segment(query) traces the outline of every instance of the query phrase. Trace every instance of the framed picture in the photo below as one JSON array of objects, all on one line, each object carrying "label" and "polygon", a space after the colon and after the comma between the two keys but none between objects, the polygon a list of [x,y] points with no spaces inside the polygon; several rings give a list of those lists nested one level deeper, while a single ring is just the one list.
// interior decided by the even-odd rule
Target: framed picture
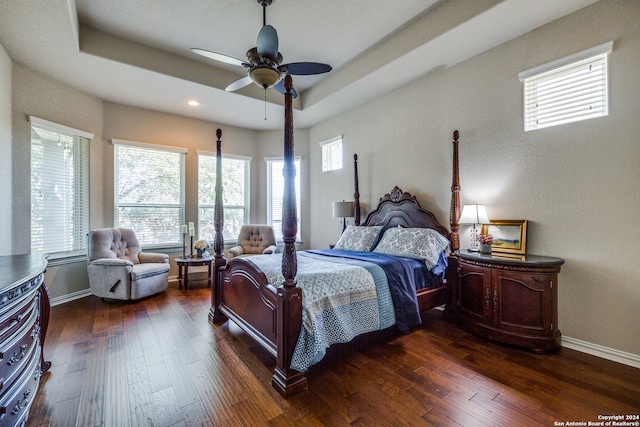
[{"label": "framed picture", "polygon": [[481,228],[481,234],[489,234],[493,236],[492,248],[492,252],[515,254],[525,254],[526,248],[527,220],[491,220],[489,224],[483,224]]}]

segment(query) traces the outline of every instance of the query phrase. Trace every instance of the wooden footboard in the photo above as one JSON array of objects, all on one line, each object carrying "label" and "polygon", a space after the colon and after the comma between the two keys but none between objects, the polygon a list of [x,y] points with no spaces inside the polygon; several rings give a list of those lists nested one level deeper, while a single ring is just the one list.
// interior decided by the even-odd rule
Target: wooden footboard
[{"label": "wooden footboard", "polygon": [[228,261],[226,266],[220,269],[218,282],[219,300],[217,309],[228,318],[234,321],[250,336],[273,355],[277,357],[277,327],[276,322],[277,290],[267,283],[266,276],[251,263],[237,257]]},{"label": "wooden footboard", "polygon": [[282,287],[277,289],[268,283],[265,275],[248,260],[239,258],[233,258],[227,262],[226,266],[220,268],[215,284],[218,301],[214,308],[216,316],[223,315],[238,325],[252,338],[276,358],[276,366],[271,383],[282,396],[287,397],[307,389],[309,384],[304,373],[290,369],[292,355],[299,336],[302,322],[302,293],[299,287],[288,288]]}]

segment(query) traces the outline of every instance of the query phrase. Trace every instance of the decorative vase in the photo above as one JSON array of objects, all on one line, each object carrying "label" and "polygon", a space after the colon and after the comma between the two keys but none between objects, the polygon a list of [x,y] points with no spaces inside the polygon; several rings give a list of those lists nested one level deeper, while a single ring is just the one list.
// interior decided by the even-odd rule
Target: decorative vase
[{"label": "decorative vase", "polygon": [[196,249],[196,252],[198,257],[202,257],[204,252],[204,250],[200,249]]},{"label": "decorative vase", "polygon": [[490,254],[491,252],[492,245],[488,243],[480,243],[479,246],[479,252],[485,254]]}]

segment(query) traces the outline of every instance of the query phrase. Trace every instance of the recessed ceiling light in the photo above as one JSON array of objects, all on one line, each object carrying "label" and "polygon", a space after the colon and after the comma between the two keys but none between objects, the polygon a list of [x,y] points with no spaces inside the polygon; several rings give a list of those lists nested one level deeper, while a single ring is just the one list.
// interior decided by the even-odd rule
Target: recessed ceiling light
[{"label": "recessed ceiling light", "polygon": [[190,106],[198,106],[201,104],[197,101],[196,100],[192,100],[188,101],[188,103]]}]

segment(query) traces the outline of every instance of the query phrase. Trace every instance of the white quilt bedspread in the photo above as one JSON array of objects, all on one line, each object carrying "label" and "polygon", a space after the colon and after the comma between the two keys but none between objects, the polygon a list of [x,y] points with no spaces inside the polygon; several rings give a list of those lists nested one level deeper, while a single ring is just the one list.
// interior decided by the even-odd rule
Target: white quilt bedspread
[{"label": "white quilt bedspread", "polygon": [[[297,284],[302,290],[302,315],[303,325],[290,368],[305,372],[309,366],[321,360],[329,346],[334,343],[351,341],[357,335],[385,328],[395,324],[395,315],[385,274],[381,267],[369,262],[322,256],[301,251],[297,253],[297,261],[298,269],[296,277]],[[280,287],[284,280],[281,270],[282,254],[254,256],[246,259],[254,264],[262,271],[273,286]]]}]

